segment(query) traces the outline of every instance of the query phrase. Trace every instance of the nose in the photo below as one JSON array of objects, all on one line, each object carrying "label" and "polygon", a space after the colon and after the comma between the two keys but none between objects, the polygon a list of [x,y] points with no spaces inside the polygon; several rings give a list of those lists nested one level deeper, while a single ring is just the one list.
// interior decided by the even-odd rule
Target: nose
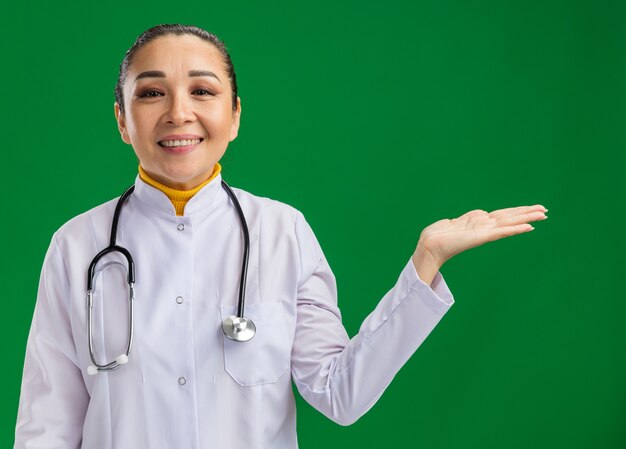
[{"label": "nose", "polygon": [[170,99],[165,117],[165,120],[169,123],[178,126],[191,122],[195,120],[195,114],[191,100],[187,95],[183,94],[174,93],[170,95]]}]

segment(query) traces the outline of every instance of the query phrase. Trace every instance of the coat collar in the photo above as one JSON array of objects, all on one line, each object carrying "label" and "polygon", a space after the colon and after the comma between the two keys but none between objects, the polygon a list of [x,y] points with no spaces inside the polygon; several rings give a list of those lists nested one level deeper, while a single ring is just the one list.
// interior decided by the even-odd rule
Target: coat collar
[{"label": "coat collar", "polygon": [[[135,188],[132,195],[145,205],[151,208],[176,217],[176,211],[172,203],[165,193],[142,180],[138,173],[135,180]],[[217,176],[195,194],[186,204],[184,210],[184,216],[207,213],[214,207],[216,198],[223,189],[221,185],[222,179],[221,172]]]}]

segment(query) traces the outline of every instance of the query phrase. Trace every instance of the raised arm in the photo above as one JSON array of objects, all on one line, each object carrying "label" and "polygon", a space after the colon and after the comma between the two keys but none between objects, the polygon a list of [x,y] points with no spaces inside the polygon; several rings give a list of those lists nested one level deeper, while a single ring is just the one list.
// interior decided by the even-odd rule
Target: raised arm
[{"label": "raised arm", "polygon": [[301,252],[302,274],[298,290],[297,323],[292,354],[292,377],[302,397],[322,413],[339,424],[348,425],[354,422],[374,404],[399,370],[426,338],[453,303],[454,299],[439,270],[445,261],[464,250],[499,238],[527,231],[530,226],[519,222],[539,220],[544,213],[522,208],[510,208],[485,217],[485,211],[473,211],[456,219],[438,221],[423,231],[414,254],[404,267],[395,285],[385,295],[374,310],[363,322],[357,335],[350,340],[341,322],[341,317],[337,304],[337,294],[335,278],[309,225],[300,213],[296,219],[296,232]]},{"label": "raised arm", "polygon": [[410,258],[406,263],[395,285],[381,300],[375,309],[363,322],[357,335],[350,340],[342,324],[337,302],[337,295],[335,278],[311,229],[300,213],[295,224],[300,247],[302,268],[297,301],[297,322],[292,353],[292,377],[302,397],[314,407],[332,420],[342,425],[348,425],[354,422],[374,404],[398,371],[425,339],[452,304],[454,300],[443,278],[438,272],[430,286],[420,280]]}]

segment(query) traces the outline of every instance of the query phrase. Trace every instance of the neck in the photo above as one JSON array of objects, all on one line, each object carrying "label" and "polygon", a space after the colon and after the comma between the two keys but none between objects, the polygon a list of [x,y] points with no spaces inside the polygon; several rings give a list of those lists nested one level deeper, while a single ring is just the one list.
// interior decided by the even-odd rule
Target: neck
[{"label": "neck", "polygon": [[184,208],[186,204],[194,195],[215,178],[221,171],[221,166],[217,161],[214,167],[213,172],[210,178],[192,189],[188,190],[180,190],[169,187],[157,181],[148,175],[143,168],[139,164],[139,173],[141,180],[163,192],[171,201],[176,211],[177,216],[184,215]]}]

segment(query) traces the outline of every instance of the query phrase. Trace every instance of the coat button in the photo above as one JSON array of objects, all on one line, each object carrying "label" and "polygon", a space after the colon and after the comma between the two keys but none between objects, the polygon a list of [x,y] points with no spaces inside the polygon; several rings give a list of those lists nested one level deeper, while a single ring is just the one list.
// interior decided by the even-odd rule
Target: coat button
[{"label": "coat button", "polygon": [[180,377],[178,380],[179,385],[181,385],[181,386],[186,384],[186,378],[184,377]]},{"label": "coat button", "polygon": [[176,297],[176,301],[178,304],[182,304],[183,302],[183,298],[181,296],[177,296],[179,297]]},{"label": "coat button", "polygon": [[184,229],[184,225],[185,224],[182,223],[178,224],[177,228],[179,231],[183,231]]}]

